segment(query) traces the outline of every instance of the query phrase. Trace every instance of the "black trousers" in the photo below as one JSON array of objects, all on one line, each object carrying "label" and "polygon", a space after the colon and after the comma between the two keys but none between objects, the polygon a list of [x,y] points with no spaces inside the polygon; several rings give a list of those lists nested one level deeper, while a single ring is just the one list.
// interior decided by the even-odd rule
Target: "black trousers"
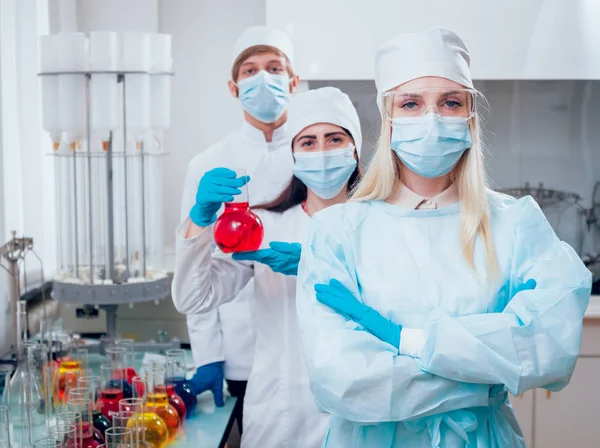
[{"label": "black trousers", "polygon": [[239,433],[242,434],[243,430],[243,407],[245,392],[246,394],[247,381],[226,380],[230,394],[238,399],[233,412],[233,415],[237,421]]}]

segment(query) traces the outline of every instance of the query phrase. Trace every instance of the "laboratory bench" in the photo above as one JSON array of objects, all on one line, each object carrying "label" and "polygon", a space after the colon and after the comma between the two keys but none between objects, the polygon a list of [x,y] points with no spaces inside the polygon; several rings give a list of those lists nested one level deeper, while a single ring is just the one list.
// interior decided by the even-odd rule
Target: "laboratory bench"
[{"label": "laboratory bench", "polygon": [[[224,448],[234,423],[233,411],[238,398],[225,396],[225,403],[223,407],[216,407],[211,392],[206,392],[199,395],[195,414],[190,418],[186,419],[182,430],[176,440],[168,444],[167,448]],[[88,358],[88,367],[97,371],[104,360],[102,356],[95,354],[90,354]],[[45,425],[32,428],[32,441],[47,437]],[[138,372],[141,366],[142,356],[138,356],[136,368]],[[13,434],[21,429],[13,428]]]}]

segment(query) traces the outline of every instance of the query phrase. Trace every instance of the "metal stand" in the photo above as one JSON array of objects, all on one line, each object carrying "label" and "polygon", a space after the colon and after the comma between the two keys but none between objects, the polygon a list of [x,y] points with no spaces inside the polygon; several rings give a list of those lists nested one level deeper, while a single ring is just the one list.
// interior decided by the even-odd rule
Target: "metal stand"
[{"label": "metal stand", "polygon": [[[20,274],[19,264],[25,257],[27,253],[33,249],[33,239],[26,237],[17,238],[16,231],[12,231],[12,239],[0,247],[0,264],[8,273],[11,277],[9,287],[10,312],[12,321],[12,345],[16,348],[20,336],[17,329],[17,304],[21,297]],[[7,267],[3,262],[4,260],[7,264]]]},{"label": "metal stand", "polygon": [[[78,256],[77,242],[79,238],[77,214],[87,212],[83,210],[77,210],[77,191],[74,184],[73,189],[75,209],[74,235],[69,237],[75,239],[75,253],[73,270],[76,279],[54,279],[52,297],[59,301],[93,306],[103,309],[106,313],[107,337],[112,338],[117,337],[117,309],[120,304],[161,300],[169,295],[169,286],[165,273],[148,273],[147,246],[148,229],[146,228],[147,204],[145,185],[148,175],[145,161],[150,155],[144,151],[143,141],[138,147],[139,151],[128,154],[127,147],[128,139],[132,137],[131,131],[128,127],[127,94],[137,76],[143,75],[156,76],[174,76],[171,72],[125,71],[66,71],[41,73],[38,76],[80,75],[86,78],[86,132],[87,150],[85,155],[80,153],[79,157],[86,157],[88,174],[88,202],[92,204],[92,191],[91,174],[92,170],[91,111],[91,83],[95,75],[115,75],[115,82],[122,86],[122,124],[123,154],[118,156],[123,158],[123,170],[122,174],[116,172],[114,145],[117,137],[114,132],[110,131],[103,156],[106,162],[106,193],[106,216],[92,216],[97,212],[90,206],[87,210],[89,225],[87,234],[89,253],[89,261]],[[100,219],[105,220],[106,232],[102,242],[106,251],[106,260],[100,263],[93,259],[92,251],[101,249],[94,245],[94,236]],[[139,157],[141,190],[140,197],[133,197],[134,192],[128,191],[128,177],[135,175],[137,170],[131,171],[129,157]],[[125,256],[115,254],[115,229],[119,219],[125,220],[122,232],[124,236]],[[130,202],[132,201],[141,200],[140,227],[133,229],[130,217]],[[132,232],[139,232],[141,239],[139,245],[140,267],[131,265],[130,245],[136,252],[136,261],[139,254],[130,239]],[[73,180],[78,180],[75,175],[77,151],[73,151]],[[119,198],[124,204],[124,210],[116,209],[115,198]],[[123,177],[117,180],[123,182],[124,188],[119,189],[115,178],[118,174]],[[80,263],[89,263],[87,271]],[[120,271],[118,265],[125,266]]]}]

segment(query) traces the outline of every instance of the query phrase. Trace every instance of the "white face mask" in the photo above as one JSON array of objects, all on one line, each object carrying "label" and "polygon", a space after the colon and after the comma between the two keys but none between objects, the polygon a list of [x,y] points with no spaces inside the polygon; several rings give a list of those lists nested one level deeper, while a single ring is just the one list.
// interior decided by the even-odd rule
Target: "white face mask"
[{"label": "white face mask", "polygon": [[355,148],[351,145],[350,147],[333,150],[303,153],[299,152],[294,153],[295,163],[293,170],[294,175],[319,197],[325,199],[330,199],[339,194],[347,183],[356,168],[357,162],[354,157]]},{"label": "white face mask", "polygon": [[285,112],[290,96],[290,79],[285,75],[280,75],[270,74],[261,69],[257,74],[239,81],[237,85],[239,92],[239,97],[241,104],[245,111],[258,120],[265,123],[273,123]]}]

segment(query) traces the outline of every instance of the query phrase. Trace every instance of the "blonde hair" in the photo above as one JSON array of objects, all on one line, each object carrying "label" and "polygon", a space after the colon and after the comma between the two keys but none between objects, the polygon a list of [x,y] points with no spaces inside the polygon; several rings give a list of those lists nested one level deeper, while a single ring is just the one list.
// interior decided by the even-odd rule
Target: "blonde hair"
[{"label": "blonde hair", "polygon": [[[462,248],[462,253],[469,266],[475,271],[474,252],[477,236],[482,239],[486,252],[487,280],[492,281],[499,271],[499,267],[492,237],[490,214],[488,202],[489,194],[488,181],[484,165],[482,135],[480,118],[476,115],[469,123],[473,142],[471,148],[465,152],[452,173],[452,181],[456,184],[461,205],[460,230],[460,237]],[[401,180],[400,175],[401,160],[390,148],[391,128],[389,121],[382,115],[382,125],[377,150],[366,173],[357,187],[353,192],[351,200],[356,201],[379,200],[387,200],[393,195]],[[386,110],[384,105],[381,110]]]}]

